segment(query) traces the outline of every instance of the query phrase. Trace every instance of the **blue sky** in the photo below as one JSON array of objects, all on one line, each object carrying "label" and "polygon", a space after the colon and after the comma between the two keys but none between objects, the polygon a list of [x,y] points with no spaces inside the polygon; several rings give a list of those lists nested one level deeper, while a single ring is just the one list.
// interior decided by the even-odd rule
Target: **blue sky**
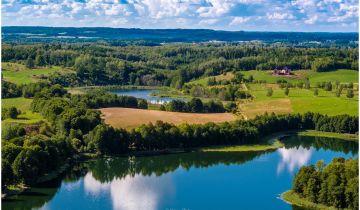
[{"label": "blue sky", "polygon": [[241,0],[74,0],[2,0],[2,26],[18,25],[27,26],[63,26],[86,27],[115,27],[138,28],[201,28],[236,31],[240,30],[255,31],[330,31],[343,32],[358,31],[358,0]]}]

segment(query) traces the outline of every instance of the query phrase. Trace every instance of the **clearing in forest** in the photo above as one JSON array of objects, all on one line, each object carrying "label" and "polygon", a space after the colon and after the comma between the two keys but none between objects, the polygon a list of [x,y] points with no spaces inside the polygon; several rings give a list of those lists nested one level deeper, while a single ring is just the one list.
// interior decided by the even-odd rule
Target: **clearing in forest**
[{"label": "clearing in forest", "polygon": [[2,73],[4,80],[17,84],[25,84],[32,83],[40,81],[45,81],[48,77],[51,74],[56,72],[63,73],[63,74],[73,72],[70,69],[57,66],[45,67],[29,69],[25,65],[16,63],[4,62],[2,64]]}]

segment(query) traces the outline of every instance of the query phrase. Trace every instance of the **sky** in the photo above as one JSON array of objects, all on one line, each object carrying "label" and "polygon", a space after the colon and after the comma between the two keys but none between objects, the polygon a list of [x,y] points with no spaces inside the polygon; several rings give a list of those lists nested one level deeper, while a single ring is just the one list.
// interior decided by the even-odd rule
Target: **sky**
[{"label": "sky", "polygon": [[359,22],[358,13],[358,0],[2,0],[2,26],[46,26],[81,27],[104,27],[127,28],[193,28],[223,30],[238,31],[242,30],[249,31],[299,31],[312,32],[316,31],[337,32],[357,32]]}]

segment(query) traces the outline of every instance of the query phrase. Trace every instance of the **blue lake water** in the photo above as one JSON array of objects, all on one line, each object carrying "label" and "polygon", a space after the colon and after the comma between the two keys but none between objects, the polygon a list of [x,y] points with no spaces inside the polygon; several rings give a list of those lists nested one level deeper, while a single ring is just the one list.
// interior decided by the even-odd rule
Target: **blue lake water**
[{"label": "blue lake water", "polygon": [[148,157],[136,157],[99,159],[78,164],[73,167],[67,174],[55,181],[38,186],[23,195],[14,196],[7,200],[3,201],[2,209],[99,209],[112,209],[117,210],[124,209],[145,210],[160,209],[177,210],[190,209],[262,209],[298,209],[278,198],[281,193],[290,189],[294,173],[303,165],[315,164],[319,160],[323,160],[328,164],[334,157],[357,158],[358,147],[357,143],[317,137],[300,137],[294,136],[283,139],[285,147],[276,150],[265,152],[198,152]]},{"label": "blue lake water", "polygon": [[141,89],[130,89],[132,90],[126,89],[118,89],[109,91],[118,95],[124,95],[131,96],[144,99],[153,104],[163,104],[171,101],[176,99],[179,100],[183,100],[185,99],[168,97],[151,96],[150,94],[159,92],[159,90],[151,89],[153,90]]}]

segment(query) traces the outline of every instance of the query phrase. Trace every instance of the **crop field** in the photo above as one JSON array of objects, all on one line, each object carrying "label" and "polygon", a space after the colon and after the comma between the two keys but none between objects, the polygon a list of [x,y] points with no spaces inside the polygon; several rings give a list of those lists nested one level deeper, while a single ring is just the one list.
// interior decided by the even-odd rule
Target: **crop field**
[{"label": "crop field", "polygon": [[71,70],[69,69],[64,69],[60,67],[56,66],[49,67],[45,68],[36,68],[32,69],[26,68],[23,64],[4,62],[2,64],[2,73],[4,80],[15,83],[16,84],[26,84],[34,82],[40,81],[47,78],[51,73],[58,72],[66,73],[67,72],[71,72]]},{"label": "crop field", "polygon": [[236,120],[236,116],[230,113],[189,113],[171,112],[152,110],[137,109],[125,108],[104,108],[100,109],[103,119],[105,119],[105,123],[110,125],[114,127],[121,128],[129,129],[137,127],[143,124],[154,123],[159,120],[170,123],[177,124],[187,123],[192,124],[203,124],[209,122],[220,123],[218,122],[232,121]]}]

